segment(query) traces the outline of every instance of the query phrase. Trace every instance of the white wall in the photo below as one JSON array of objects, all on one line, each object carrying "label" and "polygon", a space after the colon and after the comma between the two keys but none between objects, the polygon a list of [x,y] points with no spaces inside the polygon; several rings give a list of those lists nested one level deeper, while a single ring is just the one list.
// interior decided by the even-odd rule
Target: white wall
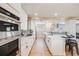
[{"label": "white wall", "polygon": [[76,33],[76,20],[68,20],[67,19],[66,24],[65,30],[69,33],[75,35]]}]

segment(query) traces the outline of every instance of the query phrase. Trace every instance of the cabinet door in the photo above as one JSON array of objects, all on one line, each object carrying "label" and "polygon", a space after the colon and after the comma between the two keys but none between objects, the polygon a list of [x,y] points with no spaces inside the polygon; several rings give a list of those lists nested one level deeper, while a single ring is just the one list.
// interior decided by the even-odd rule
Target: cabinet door
[{"label": "cabinet door", "polygon": [[8,53],[8,44],[7,44],[0,46],[0,56],[6,56]]},{"label": "cabinet door", "polygon": [[28,55],[27,51],[28,47],[27,46],[28,42],[26,42],[26,37],[21,37],[21,55],[24,56]]}]

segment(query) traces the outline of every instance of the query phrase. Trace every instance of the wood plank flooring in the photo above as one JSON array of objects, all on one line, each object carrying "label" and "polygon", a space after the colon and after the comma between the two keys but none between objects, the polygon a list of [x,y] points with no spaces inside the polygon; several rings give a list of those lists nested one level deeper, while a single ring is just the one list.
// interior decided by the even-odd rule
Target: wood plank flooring
[{"label": "wood plank flooring", "polygon": [[38,37],[34,44],[30,53],[29,56],[51,56],[50,52],[49,52],[44,40],[42,37]]}]

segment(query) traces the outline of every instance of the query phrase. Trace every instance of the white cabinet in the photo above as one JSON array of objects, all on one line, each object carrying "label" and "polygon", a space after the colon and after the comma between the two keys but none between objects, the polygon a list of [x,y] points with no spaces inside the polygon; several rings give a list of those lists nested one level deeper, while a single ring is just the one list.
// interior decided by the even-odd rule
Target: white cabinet
[{"label": "white cabinet", "polygon": [[[51,47],[51,36],[47,36],[49,37],[46,37],[45,41],[46,41],[47,46],[51,53],[52,53]],[[52,54],[52,55],[53,55],[54,54]]]},{"label": "white cabinet", "polygon": [[62,35],[53,35],[51,36],[47,36],[46,41],[46,43],[49,49],[52,54],[52,55],[57,56],[61,56],[65,55],[65,41],[62,37]]},{"label": "white cabinet", "polygon": [[61,35],[55,35],[51,38],[54,39],[50,42],[52,42],[52,48],[54,51],[53,50],[54,54],[55,55],[65,55],[65,39],[62,38]]},{"label": "white cabinet", "polygon": [[33,36],[29,36],[27,37],[21,37],[21,55],[24,56],[28,56],[31,49],[35,40],[35,37]]},{"label": "white cabinet", "polygon": [[14,8],[15,6],[19,8],[18,6],[14,4],[4,3],[0,3],[1,8],[2,7],[8,11],[18,16],[19,16],[19,10],[18,12],[17,8]]}]

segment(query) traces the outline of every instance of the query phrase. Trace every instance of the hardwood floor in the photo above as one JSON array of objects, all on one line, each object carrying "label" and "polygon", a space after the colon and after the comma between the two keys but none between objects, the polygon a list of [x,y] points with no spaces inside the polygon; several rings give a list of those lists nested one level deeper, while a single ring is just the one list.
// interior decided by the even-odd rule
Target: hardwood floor
[{"label": "hardwood floor", "polygon": [[29,56],[51,56],[50,52],[49,52],[44,40],[42,37],[38,37],[34,44],[30,53]]},{"label": "hardwood floor", "polygon": [[16,52],[16,56],[20,56],[20,51],[18,49]]}]

